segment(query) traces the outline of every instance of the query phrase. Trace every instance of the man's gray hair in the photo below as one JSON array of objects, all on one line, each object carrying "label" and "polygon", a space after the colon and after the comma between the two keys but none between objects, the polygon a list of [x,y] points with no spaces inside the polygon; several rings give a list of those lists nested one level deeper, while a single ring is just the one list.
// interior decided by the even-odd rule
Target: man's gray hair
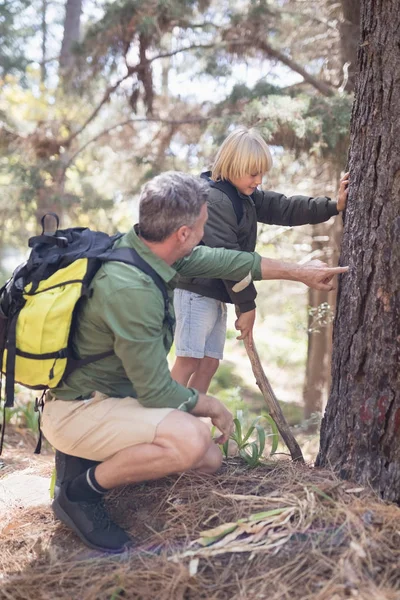
[{"label": "man's gray hair", "polygon": [[201,209],[207,199],[209,186],[204,180],[185,173],[171,171],[157,176],[145,184],[141,192],[139,208],[139,228],[140,234],[145,240],[153,242],[162,242],[181,227],[185,225],[191,227],[199,217]]}]

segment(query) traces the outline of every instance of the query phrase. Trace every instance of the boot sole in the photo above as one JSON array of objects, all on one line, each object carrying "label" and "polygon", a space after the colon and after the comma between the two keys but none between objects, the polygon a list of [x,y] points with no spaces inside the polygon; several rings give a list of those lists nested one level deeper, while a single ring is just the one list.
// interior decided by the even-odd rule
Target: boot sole
[{"label": "boot sole", "polygon": [[84,536],[84,535],[78,528],[73,521],[57,502],[52,502],[52,509],[56,517],[62,522],[75,532],[75,533],[81,540],[85,545],[95,550],[108,553],[117,554],[121,554],[129,549],[129,542],[121,548],[117,549],[112,549],[99,546],[93,543]]}]

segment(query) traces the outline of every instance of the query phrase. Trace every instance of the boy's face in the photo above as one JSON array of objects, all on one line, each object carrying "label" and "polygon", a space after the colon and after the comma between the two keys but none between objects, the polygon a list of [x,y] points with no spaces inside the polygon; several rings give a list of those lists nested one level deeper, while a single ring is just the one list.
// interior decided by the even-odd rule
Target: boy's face
[{"label": "boy's face", "polygon": [[254,174],[247,174],[241,177],[235,178],[230,178],[231,183],[237,188],[239,192],[245,195],[251,195],[261,183],[263,178],[263,173],[256,173]]}]

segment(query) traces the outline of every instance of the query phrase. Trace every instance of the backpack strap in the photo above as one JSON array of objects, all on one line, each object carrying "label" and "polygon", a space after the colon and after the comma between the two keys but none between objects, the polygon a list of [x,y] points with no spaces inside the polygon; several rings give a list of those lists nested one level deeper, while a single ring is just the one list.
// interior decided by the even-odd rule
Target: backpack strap
[{"label": "backpack strap", "polygon": [[214,188],[218,189],[224,193],[228,196],[232,204],[237,220],[237,225],[241,222],[244,212],[243,206],[243,202],[238,193],[236,188],[227,180],[223,180],[215,182],[209,179],[209,184]]},{"label": "backpack strap", "polygon": [[5,403],[4,407],[7,408],[14,406],[14,395],[15,373],[16,347],[16,328],[19,311],[11,317],[8,325],[7,340],[7,345],[8,347],[6,361],[6,368]]},{"label": "backpack strap", "polygon": [[[170,303],[165,283],[155,270],[132,248],[125,247],[110,250],[96,257],[103,262],[109,262],[113,261],[120,262],[136,267],[151,277],[159,289],[162,294],[164,303],[164,322],[166,322],[170,330],[172,337],[173,335],[174,321],[169,312]],[[64,380],[76,369],[110,356],[114,354],[113,349],[96,355],[90,355],[82,359],[76,359],[72,357],[68,357],[68,363],[63,376]]]},{"label": "backpack strap", "polygon": [[113,261],[121,262],[136,267],[151,277],[162,294],[164,302],[164,322],[167,323],[173,337],[173,332],[174,322],[169,310],[170,304],[168,293],[165,283],[159,275],[138,253],[135,249],[128,247],[120,248],[114,249],[99,256],[101,260],[106,262]]},{"label": "backpack strap", "polygon": [[202,173],[201,173],[200,177],[206,181],[212,187],[218,189],[228,196],[232,204],[237,220],[237,225],[241,222],[244,212],[242,199],[240,197],[236,188],[232,183],[227,180],[223,180],[215,181],[211,179],[211,171],[207,171]]}]

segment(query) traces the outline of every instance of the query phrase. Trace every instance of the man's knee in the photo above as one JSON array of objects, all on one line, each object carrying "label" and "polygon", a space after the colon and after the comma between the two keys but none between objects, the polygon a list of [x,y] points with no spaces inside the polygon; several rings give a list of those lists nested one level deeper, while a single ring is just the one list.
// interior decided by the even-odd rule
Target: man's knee
[{"label": "man's knee", "polygon": [[170,422],[167,429],[164,422],[164,428],[159,427],[158,434],[154,442],[165,446],[170,451],[171,459],[175,464],[175,470],[179,472],[188,470],[194,467],[204,459],[212,443],[209,427],[192,415],[175,411],[171,415]]}]

